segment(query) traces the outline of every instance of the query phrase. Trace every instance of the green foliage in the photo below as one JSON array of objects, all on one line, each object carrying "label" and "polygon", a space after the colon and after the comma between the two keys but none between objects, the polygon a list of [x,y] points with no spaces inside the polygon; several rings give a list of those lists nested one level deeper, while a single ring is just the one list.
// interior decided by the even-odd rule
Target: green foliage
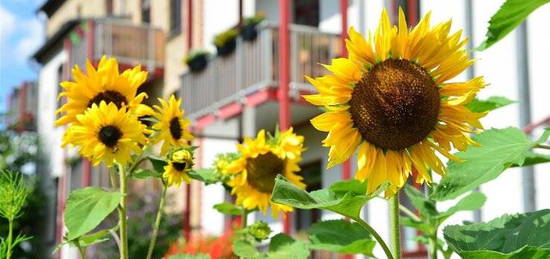
[{"label": "green foliage", "polygon": [[262,241],[268,238],[272,231],[268,224],[262,221],[258,221],[250,225],[246,228],[249,235],[253,237],[258,241]]},{"label": "green foliage", "polygon": [[194,179],[205,183],[206,185],[213,184],[220,182],[220,176],[215,170],[210,168],[205,168],[207,169],[200,169],[189,172],[189,176]]},{"label": "green foliage", "polygon": [[373,256],[372,251],[376,243],[370,236],[369,232],[357,223],[353,223],[345,220],[331,220],[315,223],[308,231],[309,238],[311,243],[311,248],[316,249],[325,250],[342,253],[356,254],[358,253]]},{"label": "green foliage", "polygon": [[301,209],[324,209],[329,210],[353,219],[358,219],[362,208],[366,201],[376,196],[378,193],[366,195],[366,183],[362,183],[356,180],[351,180],[335,183],[328,188],[310,192],[301,189],[289,182],[283,176],[278,175],[276,179],[271,199],[273,202]]},{"label": "green foliage", "polygon": [[64,217],[66,226],[68,230],[67,236],[67,240],[71,241],[82,236],[95,228],[113,211],[117,208],[121,198],[121,194],[119,193],[108,192],[96,187],[87,187],[89,188],[80,189],[73,191],[68,198]]},{"label": "green foliage", "polygon": [[454,251],[466,259],[519,259],[524,258],[537,259],[550,258],[550,244],[549,240],[550,226],[550,210],[548,209],[529,213],[512,215],[505,215],[486,223],[480,223],[460,226],[460,225],[449,226],[444,229],[444,236]]},{"label": "green foliage", "polygon": [[156,178],[161,178],[163,174],[153,170],[142,168],[136,168],[138,169],[134,170],[130,176],[131,178],[140,179],[146,179],[151,177]]},{"label": "green foliage", "polygon": [[260,23],[264,20],[265,20],[265,15],[259,13],[253,16],[247,17],[243,20],[243,25],[246,26],[254,26]]},{"label": "green foliage", "polygon": [[197,58],[203,58],[201,57],[207,58],[212,54],[206,50],[193,50],[189,52],[185,58],[184,61],[187,65],[193,60]]},{"label": "green foliage", "polygon": [[32,191],[32,186],[26,182],[21,173],[8,170],[2,170],[0,173],[0,216],[10,221],[14,220],[22,215],[22,210],[26,203],[28,198]]},{"label": "green foliage", "polygon": [[452,161],[448,163],[447,174],[435,188],[431,196],[434,200],[446,200],[454,198],[498,177],[503,171],[513,165],[523,165],[527,157],[531,155],[530,149],[541,143],[547,139],[550,132],[548,129],[538,141],[532,141],[520,130],[516,128],[506,128],[504,129],[492,129],[484,132],[473,137],[474,140],[479,143],[479,146],[471,146],[466,151],[456,153],[456,156],[463,160],[462,162],[456,162]]},{"label": "green foliage", "polygon": [[255,244],[246,240],[238,239],[239,240],[234,240],[232,244],[233,246],[233,253],[241,258],[257,258],[260,256],[260,252],[257,249]]},{"label": "green foliage", "polygon": [[307,243],[299,240],[295,240],[287,235],[281,233],[272,237],[267,255],[267,258],[272,259],[287,259],[289,258],[304,259],[308,258],[310,253]]},{"label": "green foliage", "polygon": [[155,155],[150,155],[147,157],[153,166],[153,168],[157,173],[161,173],[161,175],[164,171],[164,166],[168,165],[167,164],[166,160],[160,157],[154,156]]},{"label": "green foliage", "polygon": [[550,0],[506,0],[497,12],[491,17],[486,35],[486,40],[476,49],[481,50],[485,50],[503,38],[523,22],[528,16],[532,12],[543,5],[550,2]]},{"label": "green foliage", "polygon": [[515,103],[515,102],[505,97],[499,96],[493,96],[485,100],[475,99],[473,99],[468,105],[467,103],[466,107],[473,112],[478,113],[487,112]]},{"label": "green foliage", "polygon": [[235,40],[237,36],[239,33],[237,29],[230,29],[218,34],[214,37],[213,44],[217,47],[221,47],[230,42],[231,41]]},{"label": "green foliage", "polygon": [[241,215],[243,214],[243,210],[242,208],[237,206],[232,203],[227,202],[223,202],[215,205],[212,207],[215,209],[219,212],[226,215]]}]

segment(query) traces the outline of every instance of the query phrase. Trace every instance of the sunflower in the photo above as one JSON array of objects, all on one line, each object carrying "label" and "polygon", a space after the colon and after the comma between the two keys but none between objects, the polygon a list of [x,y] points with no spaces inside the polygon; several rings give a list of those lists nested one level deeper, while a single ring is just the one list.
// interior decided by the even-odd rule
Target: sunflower
[{"label": "sunflower", "polygon": [[178,186],[184,181],[189,184],[190,178],[188,174],[189,170],[190,172],[193,165],[193,156],[191,152],[185,149],[176,151],[172,154],[171,158],[168,163],[164,168],[165,172],[163,173],[163,177],[166,181],[169,186],[173,185]]},{"label": "sunflower", "polygon": [[169,151],[170,147],[177,147],[188,146],[188,142],[194,138],[188,130],[189,120],[183,118],[184,112],[181,108],[181,98],[176,100],[176,98],[172,95],[167,103],[165,100],[159,99],[161,106],[154,105],[155,111],[153,115],[158,121],[152,128],[159,131],[159,134],[152,140],[155,142],[164,141],[161,150],[161,155],[165,154]]},{"label": "sunflower", "polygon": [[131,159],[131,153],[141,151],[140,144],[146,143],[146,138],[144,134],[145,126],[139,122],[136,116],[128,112],[124,107],[119,109],[114,103],[106,104],[103,100],[99,105],[94,104],[83,113],[76,116],[77,122],[69,126],[63,139],[63,146],[70,144],[74,145],[80,148],[80,154],[92,160],[93,164],[96,165],[103,161],[110,168],[114,162],[125,164]]},{"label": "sunflower", "polygon": [[257,135],[256,139],[245,138],[244,143],[237,145],[240,157],[232,161],[223,172],[227,172],[233,176],[228,184],[232,189],[232,194],[236,194],[236,204],[242,206],[246,209],[251,210],[258,209],[265,213],[270,204],[274,216],[278,215],[278,211],[292,211],[291,207],[270,202],[271,195],[274,185],[276,176],[280,174],[286,177],[289,181],[302,188],[305,188],[305,184],[301,183],[302,177],[296,174],[300,169],[298,164],[301,160],[301,154],[303,150],[303,137],[294,134],[292,128],[287,131],[270,138],[266,140],[265,130],[261,130]]},{"label": "sunflower", "polygon": [[67,102],[55,112],[65,114],[54,123],[59,126],[72,123],[77,121],[76,117],[94,104],[98,105],[102,101],[109,103],[114,103],[119,109],[127,105],[132,111],[139,107],[141,111],[148,111],[147,106],[141,103],[143,99],[148,96],[144,93],[136,94],[140,85],[144,83],[147,77],[147,72],[141,71],[141,67],[137,66],[131,69],[126,70],[120,75],[116,58],[107,58],[103,55],[96,70],[88,59],[86,63],[86,75],[77,65],[71,70],[75,81],[65,81],[60,84],[64,91],[59,94],[59,98],[63,97],[67,97]]},{"label": "sunflower", "polygon": [[453,147],[461,151],[474,143],[467,134],[483,128],[479,121],[486,113],[473,113],[465,107],[486,84],[481,77],[464,82],[446,82],[470,67],[474,61],[469,58],[464,48],[467,40],[461,40],[461,31],[450,34],[451,20],[431,27],[429,12],[414,29],[408,29],[403,11],[399,10],[399,21],[397,26],[391,26],[389,17],[384,9],[375,35],[366,39],[352,28],[346,41],[349,57],[332,60],[332,65],[324,65],[333,74],[307,79],[318,90],[318,94],[303,96],[309,103],[325,107],[326,112],[312,119],[312,124],[315,128],[329,134],[323,141],[323,146],[330,147],[328,167],[344,162],[358,149],[358,168],[355,177],[360,180],[368,180],[368,192],[371,193],[384,183],[390,182],[385,196],[390,197],[404,185],[413,168],[418,172],[415,179],[417,183],[431,182],[429,168],[441,175],[445,173],[444,165],[435,153],[439,153],[450,159],[458,159],[449,153]]}]

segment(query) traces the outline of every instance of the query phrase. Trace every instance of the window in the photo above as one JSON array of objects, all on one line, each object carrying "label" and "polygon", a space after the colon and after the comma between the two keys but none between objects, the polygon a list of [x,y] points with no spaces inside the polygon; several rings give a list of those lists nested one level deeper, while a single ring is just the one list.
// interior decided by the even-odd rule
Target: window
[{"label": "window", "polygon": [[294,19],[293,23],[317,27],[319,24],[319,17],[320,11],[319,4],[319,0],[298,0],[294,2],[293,11],[293,15]]},{"label": "window", "polygon": [[144,23],[150,23],[151,21],[151,7],[150,0],[141,0],[141,21]]},{"label": "window", "polygon": [[170,0],[170,15],[169,26],[170,35],[175,35],[180,33],[181,31],[181,19],[182,21],[181,12],[182,7],[181,3],[181,0]]}]

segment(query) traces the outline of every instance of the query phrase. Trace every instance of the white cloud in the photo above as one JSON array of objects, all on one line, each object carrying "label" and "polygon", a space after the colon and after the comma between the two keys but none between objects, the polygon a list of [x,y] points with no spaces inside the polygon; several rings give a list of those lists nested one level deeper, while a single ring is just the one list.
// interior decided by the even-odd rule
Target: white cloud
[{"label": "white cloud", "polygon": [[7,42],[7,40],[12,34],[15,29],[15,16],[0,5],[0,48],[5,49]]},{"label": "white cloud", "polygon": [[43,26],[41,22],[36,19],[32,19],[22,23],[18,29],[23,31],[24,36],[19,40],[15,49],[15,54],[19,62],[26,62],[29,58],[38,48],[42,44],[43,40]]}]

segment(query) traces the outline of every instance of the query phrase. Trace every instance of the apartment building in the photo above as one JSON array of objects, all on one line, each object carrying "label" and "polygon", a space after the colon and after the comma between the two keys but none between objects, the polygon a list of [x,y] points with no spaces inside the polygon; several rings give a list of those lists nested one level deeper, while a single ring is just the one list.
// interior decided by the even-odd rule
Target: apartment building
[{"label": "apartment building", "polygon": [[[54,128],[54,112],[61,102],[55,98],[59,91],[59,82],[70,78],[70,69],[74,64],[82,65],[87,58],[97,62],[102,55],[116,56],[124,69],[141,63],[151,76],[141,90],[148,92],[151,97],[175,94],[183,98],[183,107],[192,122],[197,144],[197,167],[209,167],[217,153],[233,151],[236,143],[245,136],[254,136],[259,129],[272,130],[283,122],[293,127],[297,133],[305,136],[306,151],[301,166],[309,190],[329,186],[332,182],[353,176],[355,162],[326,169],[327,149],[320,144],[324,136],[310,125],[309,120],[322,111],[307,104],[299,95],[315,91],[304,79],[304,75],[317,76],[326,72],[318,63],[329,63],[331,59],[343,55],[343,29],[352,26],[364,34],[376,27],[382,8],[387,8],[395,21],[398,6],[404,7],[410,24],[415,24],[422,15],[431,10],[435,22],[453,18],[453,30],[463,29],[475,47],[482,42],[488,20],[500,5],[500,1],[453,0],[444,2],[433,0],[339,0],[280,0],[110,0],[102,1],[66,0],[49,0],[38,10],[48,17],[46,23],[47,41],[34,55],[35,60],[42,65],[38,81],[39,111],[37,127],[42,137],[41,150],[45,168],[52,180],[50,196],[54,197],[50,221],[58,224],[50,230],[52,244],[61,237],[63,204],[70,190],[90,185],[107,184],[104,169],[92,169],[87,161],[77,159],[77,163],[67,164],[68,159],[76,156],[73,151],[59,148],[63,128]],[[550,36],[541,33],[550,9],[547,5],[529,17],[527,45],[514,33],[487,51],[472,54],[480,60],[471,70],[459,76],[458,81],[482,74],[492,86],[482,92],[482,97],[501,95],[521,102],[493,112],[484,121],[486,127],[525,126],[531,122],[531,133],[536,137],[550,114],[546,101],[550,93],[546,86],[550,81],[544,74],[544,65],[550,58]],[[536,180],[523,179],[520,169],[511,170],[497,180],[484,185],[481,189],[489,198],[483,211],[460,213],[450,221],[456,223],[466,220],[489,220],[501,214],[550,207],[549,193],[542,183],[550,181],[549,166],[539,166],[527,170]],[[211,206],[229,199],[229,194],[220,186],[208,186],[195,182],[188,186],[171,190],[170,209],[184,212],[184,231],[188,237],[198,233],[220,235],[231,219],[214,212]],[[234,53],[221,57],[212,56],[203,72],[193,73],[182,63],[186,54],[195,49],[215,50],[211,43],[216,34],[238,25],[241,19],[262,12],[267,19],[258,26],[258,36],[252,41],[237,39]],[[271,218],[270,214],[255,213],[249,220],[262,220],[270,223],[276,233],[285,230],[297,235],[317,220],[339,217],[327,212],[297,210],[285,221]],[[364,216],[384,236],[390,236],[386,201],[375,199],[365,208]],[[426,258],[425,248],[412,240],[403,244],[404,254],[409,258]],[[520,80],[526,73],[515,64],[525,54],[519,46],[527,46],[527,71],[528,83]],[[65,248],[61,253],[61,258],[76,258],[76,252]],[[416,231],[404,228],[403,235],[410,240]],[[281,3],[289,3],[287,16],[280,9]],[[530,98],[525,97],[519,89],[531,89]],[[281,25],[288,25],[288,33],[280,32]],[[289,49],[280,48],[286,39]],[[146,185],[139,188],[155,188]],[[508,63],[503,57],[512,59]]]},{"label": "apartment building", "polygon": [[11,92],[8,96],[7,105],[7,110],[4,118],[7,128],[18,132],[29,131],[36,131],[36,124],[37,100],[37,82],[26,81],[17,87],[13,88]]}]

